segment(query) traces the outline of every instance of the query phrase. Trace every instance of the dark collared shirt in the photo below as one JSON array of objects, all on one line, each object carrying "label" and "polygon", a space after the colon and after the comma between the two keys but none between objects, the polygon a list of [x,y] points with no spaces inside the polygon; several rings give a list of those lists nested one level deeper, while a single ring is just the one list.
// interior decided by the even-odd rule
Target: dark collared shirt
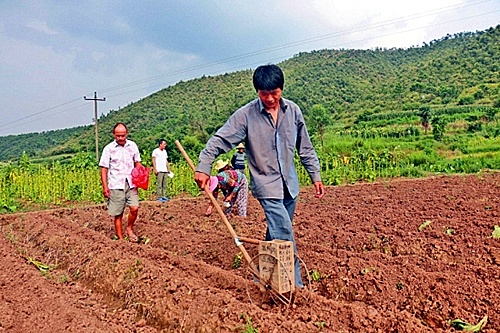
[{"label": "dark collared shirt", "polygon": [[297,173],[294,162],[295,151],[297,151],[300,160],[313,182],[321,181],[319,161],[307,131],[302,112],[298,106],[292,101],[282,98],[280,102],[280,108],[276,127],[271,116],[264,108],[260,99],[256,99],[236,111],[226,122],[209,140],[199,156],[197,171],[210,175],[212,162],[221,154],[229,151],[241,142],[245,143],[248,165],[251,177],[251,186],[252,194],[258,199],[284,199],[284,183],[292,197],[296,197],[299,192],[299,186]]}]

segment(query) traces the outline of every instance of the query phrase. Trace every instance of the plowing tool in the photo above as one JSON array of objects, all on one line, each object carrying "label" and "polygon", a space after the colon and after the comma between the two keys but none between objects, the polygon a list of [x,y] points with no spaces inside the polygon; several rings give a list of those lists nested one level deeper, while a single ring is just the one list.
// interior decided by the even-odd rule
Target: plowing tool
[{"label": "plowing tool", "polygon": [[[252,303],[260,303],[259,306],[270,301],[288,306],[294,301],[294,293],[295,289],[294,276],[294,260],[293,245],[292,241],[283,241],[279,240],[267,241],[261,241],[251,238],[238,236],[215,198],[209,188],[209,184],[206,184],[204,190],[230,233],[233,240],[247,263],[247,276],[248,280],[246,287],[249,298]],[[195,172],[195,167],[192,161],[183,148],[177,139],[175,143],[183,156],[186,160],[193,172]],[[259,251],[256,256],[251,257],[244,246],[244,243],[258,245]],[[310,279],[307,268],[302,260],[299,258],[302,268],[302,270],[305,274],[305,290],[310,290]],[[303,293],[304,296],[307,300],[309,296]]]}]

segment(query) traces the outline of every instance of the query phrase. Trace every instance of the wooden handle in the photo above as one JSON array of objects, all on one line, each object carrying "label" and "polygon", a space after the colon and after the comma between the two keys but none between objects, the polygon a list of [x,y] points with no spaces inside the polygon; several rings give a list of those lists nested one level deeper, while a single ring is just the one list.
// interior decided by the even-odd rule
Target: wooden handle
[{"label": "wooden handle", "polygon": [[244,237],[239,237],[239,240],[245,243],[249,243],[251,244],[258,245],[260,244],[260,240]]},{"label": "wooden handle", "polygon": [[[237,246],[240,250],[253,271],[258,272],[256,267],[248,253],[239,239],[231,224],[229,222],[226,216],[222,210],[219,204],[213,195],[209,188],[209,181],[204,188],[205,193],[207,194],[230,233],[234,240]],[[175,143],[178,148],[185,159],[191,168],[194,173],[195,171],[195,167],[192,161],[185,151],[182,146],[178,140],[176,140]]]}]

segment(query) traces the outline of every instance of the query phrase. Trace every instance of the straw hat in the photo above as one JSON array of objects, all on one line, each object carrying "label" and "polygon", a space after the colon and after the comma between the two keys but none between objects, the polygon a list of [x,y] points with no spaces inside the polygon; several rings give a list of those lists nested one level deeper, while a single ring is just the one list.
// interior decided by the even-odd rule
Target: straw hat
[{"label": "straw hat", "polygon": [[237,145],[236,148],[237,149],[245,149],[245,147],[243,143],[241,143]]},{"label": "straw hat", "polygon": [[216,170],[220,170],[228,165],[228,161],[220,160],[217,161],[215,166]]}]

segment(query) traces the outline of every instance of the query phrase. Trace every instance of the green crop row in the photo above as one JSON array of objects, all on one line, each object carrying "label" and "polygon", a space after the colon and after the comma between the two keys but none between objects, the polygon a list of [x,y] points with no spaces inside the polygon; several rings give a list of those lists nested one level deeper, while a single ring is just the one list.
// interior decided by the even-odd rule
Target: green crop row
[{"label": "green crop row", "polygon": [[[103,203],[105,199],[102,194],[102,189],[100,177],[100,169],[96,166],[91,166],[87,168],[75,168],[71,166],[55,163],[50,165],[38,165],[27,167],[9,165],[0,167],[0,213],[17,211],[23,207],[33,205],[49,207],[66,205],[72,202]],[[193,180],[193,174],[187,163],[170,164],[175,175],[173,179],[168,182],[168,196],[175,196],[183,192],[195,195],[199,192]],[[141,200],[151,199],[155,192],[156,184],[156,178],[151,171],[148,190],[140,190],[139,194]]]},{"label": "green crop row", "polygon": [[[390,138],[359,138],[355,132],[352,136],[329,133],[317,150],[320,161],[322,178],[325,185],[334,185],[401,177],[419,177],[439,173],[476,173],[486,169],[500,170],[500,137],[486,137],[476,133],[464,135],[447,136],[441,141],[435,141],[429,136],[396,139]],[[18,164],[0,165],[0,213],[29,209],[31,204],[38,207],[63,206],[74,202],[89,203],[104,203],[100,178],[100,171],[93,157],[77,154],[70,163],[62,164],[56,161],[45,165],[40,164],[32,165],[27,157],[23,155]],[[167,196],[173,197],[183,194],[198,196],[200,192],[193,180],[193,172],[185,160],[169,164],[175,176],[168,181]],[[139,191],[141,201],[154,199],[156,179],[151,171],[149,189]],[[297,158],[296,162],[300,186],[311,185],[310,177]],[[228,155],[220,157],[228,160]]]}]

